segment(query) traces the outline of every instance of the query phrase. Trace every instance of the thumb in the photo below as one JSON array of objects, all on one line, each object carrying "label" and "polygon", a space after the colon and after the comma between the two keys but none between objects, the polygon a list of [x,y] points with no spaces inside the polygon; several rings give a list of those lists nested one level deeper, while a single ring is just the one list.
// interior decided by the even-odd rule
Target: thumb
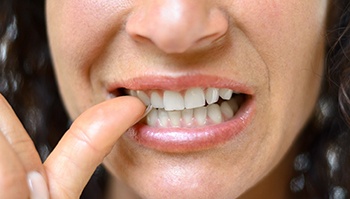
[{"label": "thumb", "polygon": [[145,107],[139,99],[129,96],[124,96],[115,98],[97,105],[89,109],[76,119],[69,130],[65,134],[56,147],[45,162],[44,165],[47,175],[51,197],[52,199],[61,198],[74,199],[79,197],[81,193],[97,166],[102,162],[104,158],[111,150],[120,136],[131,126],[137,122],[145,111]]}]

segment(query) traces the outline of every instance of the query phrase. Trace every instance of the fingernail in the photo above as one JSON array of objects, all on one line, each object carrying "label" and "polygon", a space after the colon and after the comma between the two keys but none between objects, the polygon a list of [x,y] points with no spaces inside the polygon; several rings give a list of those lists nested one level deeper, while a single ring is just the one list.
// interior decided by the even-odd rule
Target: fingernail
[{"label": "fingernail", "polygon": [[150,104],[151,105],[148,105],[144,113],[140,118],[144,118],[152,109],[154,107]]},{"label": "fingernail", "polygon": [[30,195],[30,199],[49,199],[49,195],[48,190],[45,179],[43,177],[39,172],[34,171],[28,173],[27,178],[28,185],[31,193]]},{"label": "fingernail", "polygon": [[148,113],[152,110],[153,106],[151,105],[152,104],[148,105],[144,113],[133,125],[134,125],[138,122],[143,118],[146,116],[147,116]]}]

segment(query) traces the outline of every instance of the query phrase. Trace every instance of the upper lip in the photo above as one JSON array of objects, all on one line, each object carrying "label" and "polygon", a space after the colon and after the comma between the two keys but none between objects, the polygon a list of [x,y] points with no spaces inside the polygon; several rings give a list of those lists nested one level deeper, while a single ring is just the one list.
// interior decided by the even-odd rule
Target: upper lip
[{"label": "upper lip", "polygon": [[131,90],[150,90],[154,89],[165,90],[170,90],[179,91],[195,87],[210,88],[208,87],[223,88],[228,88],[233,90],[234,92],[244,94],[251,95],[255,94],[253,88],[240,82],[234,80],[211,75],[188,75],[173,77],[157,75],[148,75],[146,76],[141,76],[132,78],[122,81],[111,82],[106,84],[107,92],[112,93],[118,89],[123,88]]}]

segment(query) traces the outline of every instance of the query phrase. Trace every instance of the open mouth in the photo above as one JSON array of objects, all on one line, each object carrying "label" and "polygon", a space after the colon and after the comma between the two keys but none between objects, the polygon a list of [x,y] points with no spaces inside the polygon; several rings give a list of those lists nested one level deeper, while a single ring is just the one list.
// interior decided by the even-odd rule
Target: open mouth
[{"label": "open mouth", "polygon": [[152,105],[152,109],[146,117],[141,122],[149,126],[159,128],[194,128],[223,123],[233,118],[239,109],[249,96],[245,94],[239,93],[227,88],[208,88],[194,87],[182,91],[162,90],[131,90],[123,88],[118,88],[118,95],[131,95],[137,97],[147,106]]},{"label": "open mouth", "polygon": [[133,145],[168,153],[185,153],[205,150],[222,146],[231,141],[238,135],[244,133],[251,124],[255,115],[255,100],[254,87],[229,79],[221,78],[215,76],[199,75],[188,75],[186,76],[173,77],[159,76],[144,76],[113,83],[107,85],[107,89],[109,97],[113,97],[125,95],[131,95],[137,97],[146,105],[151,105],[152,108],[148,115],[129,129],[123,136],[123,140]]}]

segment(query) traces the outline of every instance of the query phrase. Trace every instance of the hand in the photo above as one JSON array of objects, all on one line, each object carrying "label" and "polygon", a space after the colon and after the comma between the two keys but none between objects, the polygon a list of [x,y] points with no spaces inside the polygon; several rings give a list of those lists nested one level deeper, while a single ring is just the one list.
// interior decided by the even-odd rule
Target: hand
[{"label": "hand", "polygon": [[[144,112],[145,108],[141,101],[133,97],[125,96],[116,98],[97,105],[89,109],[76,119],[69,130],[65,134],[56,147],[44,163],[42,163],[33,143],[10,106],[1,94],[0,97],[0,191],[2,199],[36,198],[43,195],[55,199],[77,199],[96,168],[109,153],[120,136],[131,126],[138,121]],[[30,189],[26,179],[28,178],[32,184]]]}]

